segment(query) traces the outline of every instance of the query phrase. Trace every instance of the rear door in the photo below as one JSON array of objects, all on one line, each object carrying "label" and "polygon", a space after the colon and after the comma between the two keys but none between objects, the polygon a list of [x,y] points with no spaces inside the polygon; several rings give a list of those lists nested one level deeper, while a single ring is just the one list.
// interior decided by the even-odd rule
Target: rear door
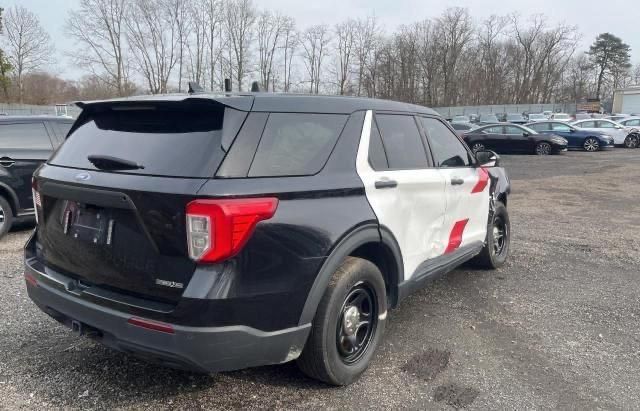
[{"label": "rear door", "polygon": [[454,252],[459,248],[485,241],[489,204],[488,171],[474,166],[471,154],[458,138],[440,119],[431,117],[420,117],[420,122],[427,137],[434,164],[444,179],[446,186],[446,210],[444,222],[444,230],[447,240],[443,247],[438,250],[439,254],[446,254]]},{"label": "rear door", "polygon": [[43,121],[4,123],[0,124],[0,172],[4,177],[4,179],[16,194],[19,202],[19,213],[33,208],[31,185],[31,179],[34,172],[51,154],[53,149],[52,141]]},{"label": "rear door", "polygon": [[[213,176],[225,155],[224,144],[232,142],[247,114],[208,100],[190,102],[186,100],[175,102],[155,102],[89,106],[85,108],[75,128],[47,165],[38,173],[37,184],[42,203],[39,219],[38,239],[42,247],[42,255],[47,266],[72,276],[88,284],[124,291],[131,294],[169,303],[178,300],[195,270],[195,262],[189,258],[185,223],[186,205],[197,197],[198,190]],[[129,169],[120,169],[90,162],[89,156],[118,158],[140,166]]]},{"label": "rear door", "polygon": [[432,166],[415,118],[411,115],[376,113],[375,120],[372,111],[368,111],[365,118],[357,159],[357,170],[365,186],[367,198],[377,217],[382,228],[391,232],[395,238],[401,250],[406,280],[411,277],[422,262],[440,255],[445,247],[445,237],[443,230],[445,207],[445,182],[440,172]]},{"label": "rear door", "polygon": [[510,125],[508,126],[504,126],[505,130],[506,137],[508,140],[508,145],[511,151],[520,153],[527,152],[533,152],[534,147],[534,143],[530,141],[529,137],[524,135],[525,131],[517,126]]},{"label": "rear door", "polygon": [[568,145],[571,147],[582,147],[584,137],[580,137],[575,134],[572,130],[571,126],[565,123],[559,122],[553,122],[555,123],[550,123],[552,131],[551,132],[564,138],[568,140]]}]

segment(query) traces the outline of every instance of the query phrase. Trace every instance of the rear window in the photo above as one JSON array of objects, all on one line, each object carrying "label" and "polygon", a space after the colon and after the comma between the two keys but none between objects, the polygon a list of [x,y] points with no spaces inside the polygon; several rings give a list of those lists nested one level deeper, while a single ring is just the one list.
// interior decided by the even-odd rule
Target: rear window
[{"label": "rear window", "polygon": [[[187,177],[212,177],[225,154],[222,145],[222,139],[225,114],[225,107],[221,105],[193,106],[171,106],[127,107],[110,109],[92,114],[72,132],[56,154],[50,160],[51,164],[92,170],[97,168],[86,157],[93,155],[109,156],[135,162],[145,167],[143,169],[125,171],[129,173],[164,176]],[[233,122],[233,128],[237,131],[237,122]]]},{"label": "rear window", "polygon": [[43,150],[52,150],[52,145],[43,122],[33,122],[33,123],[11,124],[4,124],[0,125],[0,149],[20,149]]},{"label": "rear window", "polygon": [[271,113],[268,119],[249,172],[250,177],[292,176],[313,175],[322,169],[335,145],[347,120],[347,115],[323,114],[275,113]]}]

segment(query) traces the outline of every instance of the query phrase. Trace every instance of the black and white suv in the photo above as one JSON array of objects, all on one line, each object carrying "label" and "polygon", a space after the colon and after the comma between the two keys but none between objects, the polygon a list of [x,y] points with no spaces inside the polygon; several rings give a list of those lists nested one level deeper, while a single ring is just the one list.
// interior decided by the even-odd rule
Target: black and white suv
[{"label": "black and white suv", "polygon": [[475,157],[444,120],[430,109],[396,102],[357,98],[264,94],[241,95],[188,94],[81,103],[82,112],[62,147],[34,176],[33,186],[39,226],[25,248],[25,276],[29,296],[41,309],[79,334],[93,337],[114,348],[168,366],[211,372],[298,360],[301,370],[315,378],[336,385],[350,384],[365,370],[382,339],[388,310],[434,278],[472,259],[482,267],[495,268],[504,263],[509,250],[510,226],[506,207],[510,184],[494,152],[479,152]]}]

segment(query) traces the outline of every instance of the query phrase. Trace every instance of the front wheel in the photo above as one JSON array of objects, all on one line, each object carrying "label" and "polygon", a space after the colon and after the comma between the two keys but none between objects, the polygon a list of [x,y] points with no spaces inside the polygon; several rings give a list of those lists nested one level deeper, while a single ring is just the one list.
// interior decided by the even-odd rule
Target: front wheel
[{"label": "front wheel", "polygon": [[357,379],[367,368],[383,336],[387,311],[385,284],[381,272],[373,263],[360,258],[348,257],[333,275],[317,310],[309,337],[302,353],[298,360],[298,366],[306,374],[311,377],[333,385],[348,385]]},{"label": "front wheel", "polygon": [[600,147],[598,139],[592,137],[588,137],[584,142],[583,146],[585,151],[592,152],[598,151]]},{"label": "front wheel", "polygon": [[489,224],[484,248],[471,262],[478,267],[488,269],[495,269],[503,265],[508,257],[510,245],[510,221],[506,206],[501,202],[496,202],[492,220]]},{"label": "front wheel", "polygon": [[638,135],[632,134],[630,134],[625,138],[624,145],[627,148],[637,148],[640,142],[639,139]]},{"label": "front wheel", "polygon": [[551,145],[547,142],[541,142],[536,145],[535,152],[538,155],[549,155],[552,153],[552,149]]}]

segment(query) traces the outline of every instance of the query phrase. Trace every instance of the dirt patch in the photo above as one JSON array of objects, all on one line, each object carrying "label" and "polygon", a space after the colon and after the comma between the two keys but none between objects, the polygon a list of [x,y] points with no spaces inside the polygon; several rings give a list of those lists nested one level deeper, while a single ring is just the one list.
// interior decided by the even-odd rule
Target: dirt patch
[{"label": "dirt patch", "polygon": [[428,381],[432,380],[448,366],[451,354],[449,351],[436,349],[430,349],[426,351],[413,356],[402,368],[402,370],[418,378]]},{"label": "dirt patch", "polygon": [[445,402],[449,405],[456,408],[463,408],[471,405],[479,394],[479,391],[472,387],[468,387],[460,386],[451,382],[450,384],[442,385],[437,387],[434,394],[434,400],[437,402]]}]

